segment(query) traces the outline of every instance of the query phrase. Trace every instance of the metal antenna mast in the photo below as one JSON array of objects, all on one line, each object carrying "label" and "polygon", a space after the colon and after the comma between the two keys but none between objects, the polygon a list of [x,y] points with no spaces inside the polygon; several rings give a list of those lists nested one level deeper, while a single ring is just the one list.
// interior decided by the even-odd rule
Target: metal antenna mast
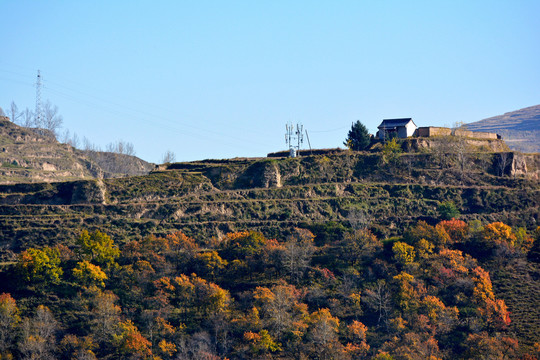
[{"label": "metal antenna mast", "polygon": [[42,123],[42,118],[41,97],[41,91],[42,85],[40,71],[39,69],[37,73],[36,90],[36,102],[35,115],[35,119],[36,127],[40,127]]},{"label": "metal antenna mast", "polygon": [[296,125],[296,131],[291,123],[288,124],[286,124],[286,130],[285,139],[286,143],[289,147],[289,151],[290,157],[296,157],[297,153],[297,149],[299,151],[303,143],[303,125],[299,124]]},{"label": "metal antenna mast", "polygon": [[296,129],[296,135],[298,143],[297,148],[299,151],[303,142],[303,125],[301,124],[297,124]]}]

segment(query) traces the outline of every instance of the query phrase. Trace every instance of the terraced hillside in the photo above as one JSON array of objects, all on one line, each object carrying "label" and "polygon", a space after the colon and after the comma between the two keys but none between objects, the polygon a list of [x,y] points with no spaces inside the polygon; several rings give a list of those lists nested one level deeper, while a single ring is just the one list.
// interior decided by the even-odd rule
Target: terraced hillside
[{"label": "terraced hillside", "polygon": [[73,182],[5,185],[0,186],[0,232],[2,259],[9,260],[13,253],[32,244],[44,244],[73,238],[83,228],[105,230],[119,240],[151,233],[164,233],[178,228],[192,235],[216,236],[227,231],[243,229],[261,229],[270,236],[275,235],[285,226],[333,221],[348,224],[350,215],[359,211],[367,213],[379,235],[388,236],[396,229],[421,219],[434,221],[439,217],[438,205],[451,200],[458,207],[464,220],[503,221],[508,224],[531,227],[538,223],[539,185],[536,176],[539,158],[535,157],[521,159],[528,167],[527,176],[499,176],[497,161],[498,153],[477,153],[470,159],[465,170],[454,166],[441,167],[439,159],[431,153],[411,153],[402,155],[396,163],[383,164],[380,153],[360,153],[346,152],[341,154],[309,156],[300,158],[215,160],[174,164],[145,176]]},{"label": "terraced hillside", "polygon": [[78,150],[67,144],[60,144],[51,133],[46,130],[21,127],[11,122],[5,117],[0,117],[0,184],[15,183],[69,181],[81,179],[104,178],[131,175],[139,175],[146,174],[153,169],[154,165],[132,156],[105,152]]}]

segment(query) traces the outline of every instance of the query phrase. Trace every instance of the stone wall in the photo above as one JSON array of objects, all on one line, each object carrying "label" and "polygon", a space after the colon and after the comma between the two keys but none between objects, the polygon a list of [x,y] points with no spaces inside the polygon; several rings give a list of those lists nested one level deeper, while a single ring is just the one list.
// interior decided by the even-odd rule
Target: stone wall
[{"label": "stone wall", "polygon": [[496,133],[482,132],[472,132],[472,136],[470,136],[474,138],[485,139],[498,139],[498,135]]},{"label": "stone wall", "polygon": [[497,139],[498,137],[496,133],[482,132],[475,132],[468,130],[457,129],[453,130],[449,128],[443,127],[418,127],[416,134],[419,137],[447,136],[451,135],[470,138],[485,139]]},{"label": "stone wall", "polygon": [[442,127],[419,127],[417,130],[417,136],[421,137],[442,136],[447,136],[451,135],[451,129]]}]

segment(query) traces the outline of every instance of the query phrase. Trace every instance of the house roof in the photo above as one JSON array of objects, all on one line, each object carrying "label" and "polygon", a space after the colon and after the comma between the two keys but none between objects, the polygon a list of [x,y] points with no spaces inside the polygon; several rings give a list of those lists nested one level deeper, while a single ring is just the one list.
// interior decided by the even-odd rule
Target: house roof
[{"label": "house roof", "polygon": [[412,118],[400,118],[396,119],[384,119],[380,125],[377,127],[380,129],[394,128],[397,127],[405,126],[410,122],[411,122],[416,126],[413,121],[412,120]]}]

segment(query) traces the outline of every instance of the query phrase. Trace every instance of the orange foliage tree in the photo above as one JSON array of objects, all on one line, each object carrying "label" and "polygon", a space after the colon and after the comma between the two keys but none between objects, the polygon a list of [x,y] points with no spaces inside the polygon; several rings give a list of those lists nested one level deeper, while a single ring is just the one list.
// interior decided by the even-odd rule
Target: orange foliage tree
[{"label": "orange foliage tree", "polygon": [[483,332],[475,334],[470,334],[466,341],[466,357],[472,359],[512,359],[517,355],[518,345],[518,341],[512,338],[498,335],[495,337],[490,336],[487,332]]},{"label": "orange foliage tree", "polygon": [[473,291],[473,295],[478,305],[478,313],[484,320],[488,329],[505,329],[511,322],[508,310],[504,300],[495,298],[489,273],[480,267],[478,267],[473,270],[474,275],[475,287]]},{"label": "orange foliage tree", "polygon": [[366,336],[368,328],[362,323],[353,319],[353,322],[347,326],[347,340],[351,341],[345,346],[345,352],[351,354],[355,358],[360,358],[366,355],[370,348],[366,341]]},{"label": "orange foliage tree", "polygon": [[450,238],[446,231],[445,231],[444,227],[434,227],[428,224],[424,221],[419,221],[417,224],[405,232],[404,238],[407,242],[411,244],[415,244],[422,239],[424,239],[434,244],[437,248],[445,247],[448,242],[450,242]]},{"label": "orange foliage tree", "polygon": [[438,231],[444,230],[448,234],[449,238],[451,244],[458,243],[462,243],[467,239],[469,229],[468,224],[461,220],[457,220],[453,218],[453,219],[449,220],[445,220],[440,222],[435,226]]},{"label": "orange foliage tree", "polygon": [[143,359],[152,359],[151,343],[142,335],[134,324],[129,320],[127,320],[118,324],[118,333],[114,335],[114,344],[116,345],[117,351],[120,355],[127,356],[136,356]]}]

